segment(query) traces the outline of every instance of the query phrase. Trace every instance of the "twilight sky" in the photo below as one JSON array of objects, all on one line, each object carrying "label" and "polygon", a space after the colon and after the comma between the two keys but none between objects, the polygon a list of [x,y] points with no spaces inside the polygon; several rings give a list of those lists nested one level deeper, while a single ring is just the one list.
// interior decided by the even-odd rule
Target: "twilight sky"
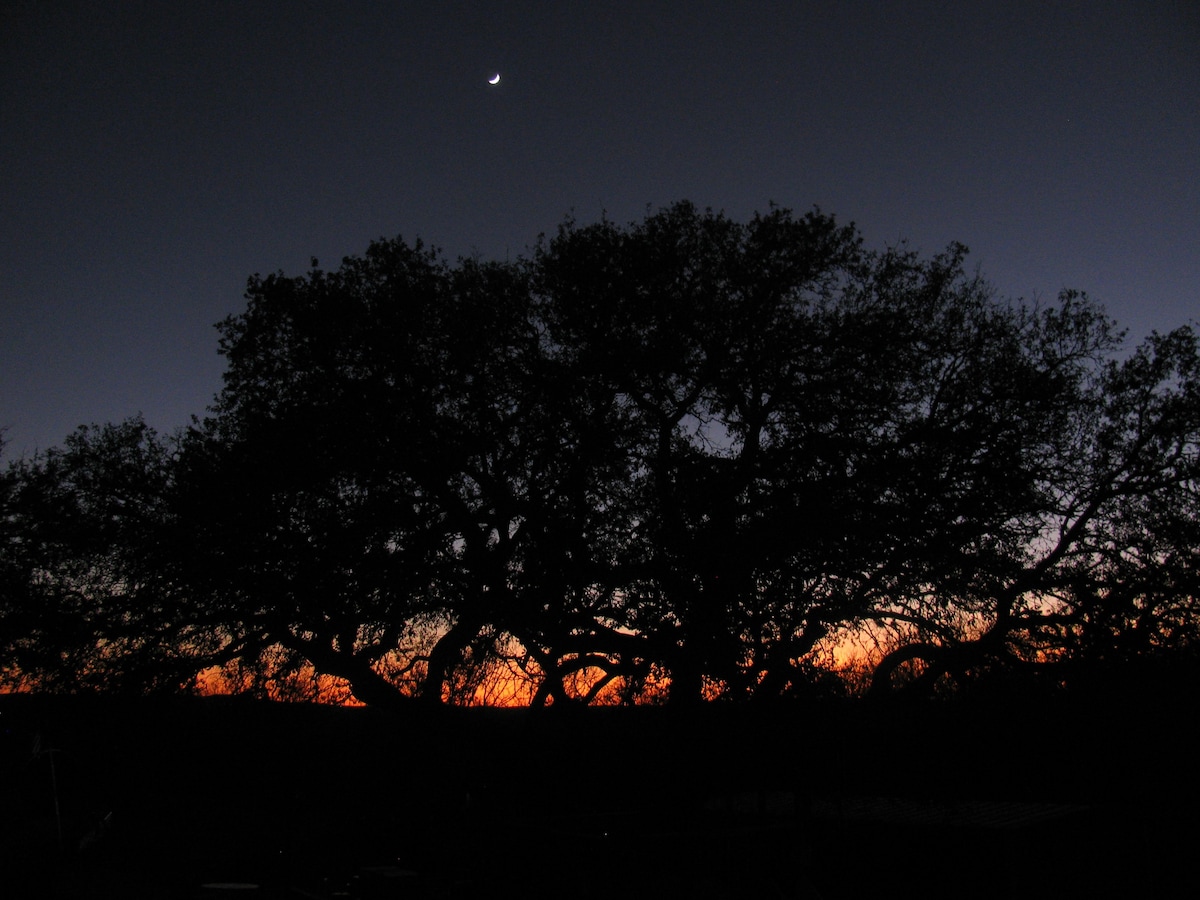
[{"label": "twilight sky", "polygon": [[683,197],[743,219],[773,200],[802,212],[814,204],[860,226],[870,247],[905,239],[930,254],[959,239],[1003,295],[1052,299],[1063,286],[1087,290],[1138,337],[1200,317],[1200,5],[1190,0],[1131,2],[929,2],[689,0],[494,2],[253,2],[69,2],[0,0],[0,416],[14,457],[56,444],[80,423],[116,421],[139,412],[166,432],[203,412],[221,383],[214,322],[242,308],[245,279],[253,272],[302,273],[313,255],[328,269],[380,236],[421,237],[449,254],[518,255],[572,211],[582,223],[607,215],[622,223]]}]

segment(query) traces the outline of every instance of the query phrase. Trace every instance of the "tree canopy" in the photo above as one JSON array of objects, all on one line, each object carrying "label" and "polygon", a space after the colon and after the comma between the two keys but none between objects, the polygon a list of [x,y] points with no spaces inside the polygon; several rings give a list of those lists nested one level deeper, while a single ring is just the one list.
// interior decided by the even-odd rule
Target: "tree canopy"
[{"label": "tree canopy", "polygon": [[1082,292],[1040,304],[999,298],[956,244],[929,258],[905,246],[870,252],[855,228],[822,213],[773,208],[743,223],[681,202],[631,224],[566,222],[517,261],[448,260],[420,243],[382,239],[335,270],[250,278],[244,311],[219,324],[225,384],[203,422],[168,440],[137,422],[78,431],[63,448],[9,465],[4,483],[3,629],[9,676],[68,686],[100,681],[191,684],[197,672],[224,665],[257,686],[305,671],[339,678],[360,701],[383,704],[407,697],[468,703],[501,689],[528,703],[777,698],[827,690],[852,656],[875,691],[929,690],[998,673],[1063,680],[1091,665],[1193,647],[1200,633],[1200,351],[1188,325],[1127,348],[1120,328]]}]

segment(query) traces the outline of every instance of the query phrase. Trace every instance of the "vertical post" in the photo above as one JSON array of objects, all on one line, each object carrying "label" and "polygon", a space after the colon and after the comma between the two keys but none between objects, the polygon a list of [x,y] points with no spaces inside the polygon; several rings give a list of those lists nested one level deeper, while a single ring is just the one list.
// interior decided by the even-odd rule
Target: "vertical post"
[{"label": "vertical post", "polygon": [[65,852],[58,787],[57,782],[55,756],[57,750],[52,748],[44,752],[49,756],[52,781],[52,786],[55,814],[57,836],[60,858]]},{"label": "vertical post", "polygon": [[39,729],[35,734],[32,749],[32,758],[36,760],[44,756],[49,758],[57,838],[60,858],[64,853],[64,843],[55,758],[54,754],[58,752],[57,748],[51,747],[43,749],[43,732]]}]

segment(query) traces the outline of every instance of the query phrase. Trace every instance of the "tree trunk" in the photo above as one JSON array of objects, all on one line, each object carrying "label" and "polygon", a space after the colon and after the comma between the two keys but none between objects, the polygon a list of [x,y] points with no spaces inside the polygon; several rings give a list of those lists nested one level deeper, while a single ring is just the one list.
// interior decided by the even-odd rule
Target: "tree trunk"
[{"label": "tree trunk", "polygon": [[677,708],[686,707],[693,707],[699,705],[703,699],[703,674],[699,665],[691,659],[681,659],[671,669],[670,681],[667,701],[669,706]]},{"label": "tree trunk", "polygon": [[374,671],[365,665],[362,670],[347,678],[354,697],[361,702],[376,708],[389,709],[409,709],[412,701]]},{"label": "tree trunk", "polygon": [[479,632],[479,624],[461,618],[438,640],[430,653],[426,677],[421,689],[420,698],[423,702],[431,704],[441,704],[447,679],[455,663],[461,660],[462,652]]}]

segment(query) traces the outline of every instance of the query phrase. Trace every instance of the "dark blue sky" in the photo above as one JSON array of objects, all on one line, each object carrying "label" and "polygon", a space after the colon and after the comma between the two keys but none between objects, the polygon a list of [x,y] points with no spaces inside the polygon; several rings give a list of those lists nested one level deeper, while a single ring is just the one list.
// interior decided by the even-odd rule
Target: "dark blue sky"
[{"label": "dark blue sky", "polygon": [[221,382],[213,322],[241,308],[245,278],[253,272],[302,272],[313,255],[327,268],[381,236],[421,237],[454,255],[517,255],[569,213],[627,221],[683,197],[742,218],[774,201],[801,211],[815,204],[859,225],[873,247],[904,239],[929,253],[960,239],[1004,295],[1051,298],[1065,285],[1089,291],[1138,337],[1200,317],[1200,5],[1193,2],[667,2],[188,2],[4,2],[0,4],[0,411],[13,456],[57,443],[79,423],[120,420],[138,412],[166,431],[203,412]]}]

